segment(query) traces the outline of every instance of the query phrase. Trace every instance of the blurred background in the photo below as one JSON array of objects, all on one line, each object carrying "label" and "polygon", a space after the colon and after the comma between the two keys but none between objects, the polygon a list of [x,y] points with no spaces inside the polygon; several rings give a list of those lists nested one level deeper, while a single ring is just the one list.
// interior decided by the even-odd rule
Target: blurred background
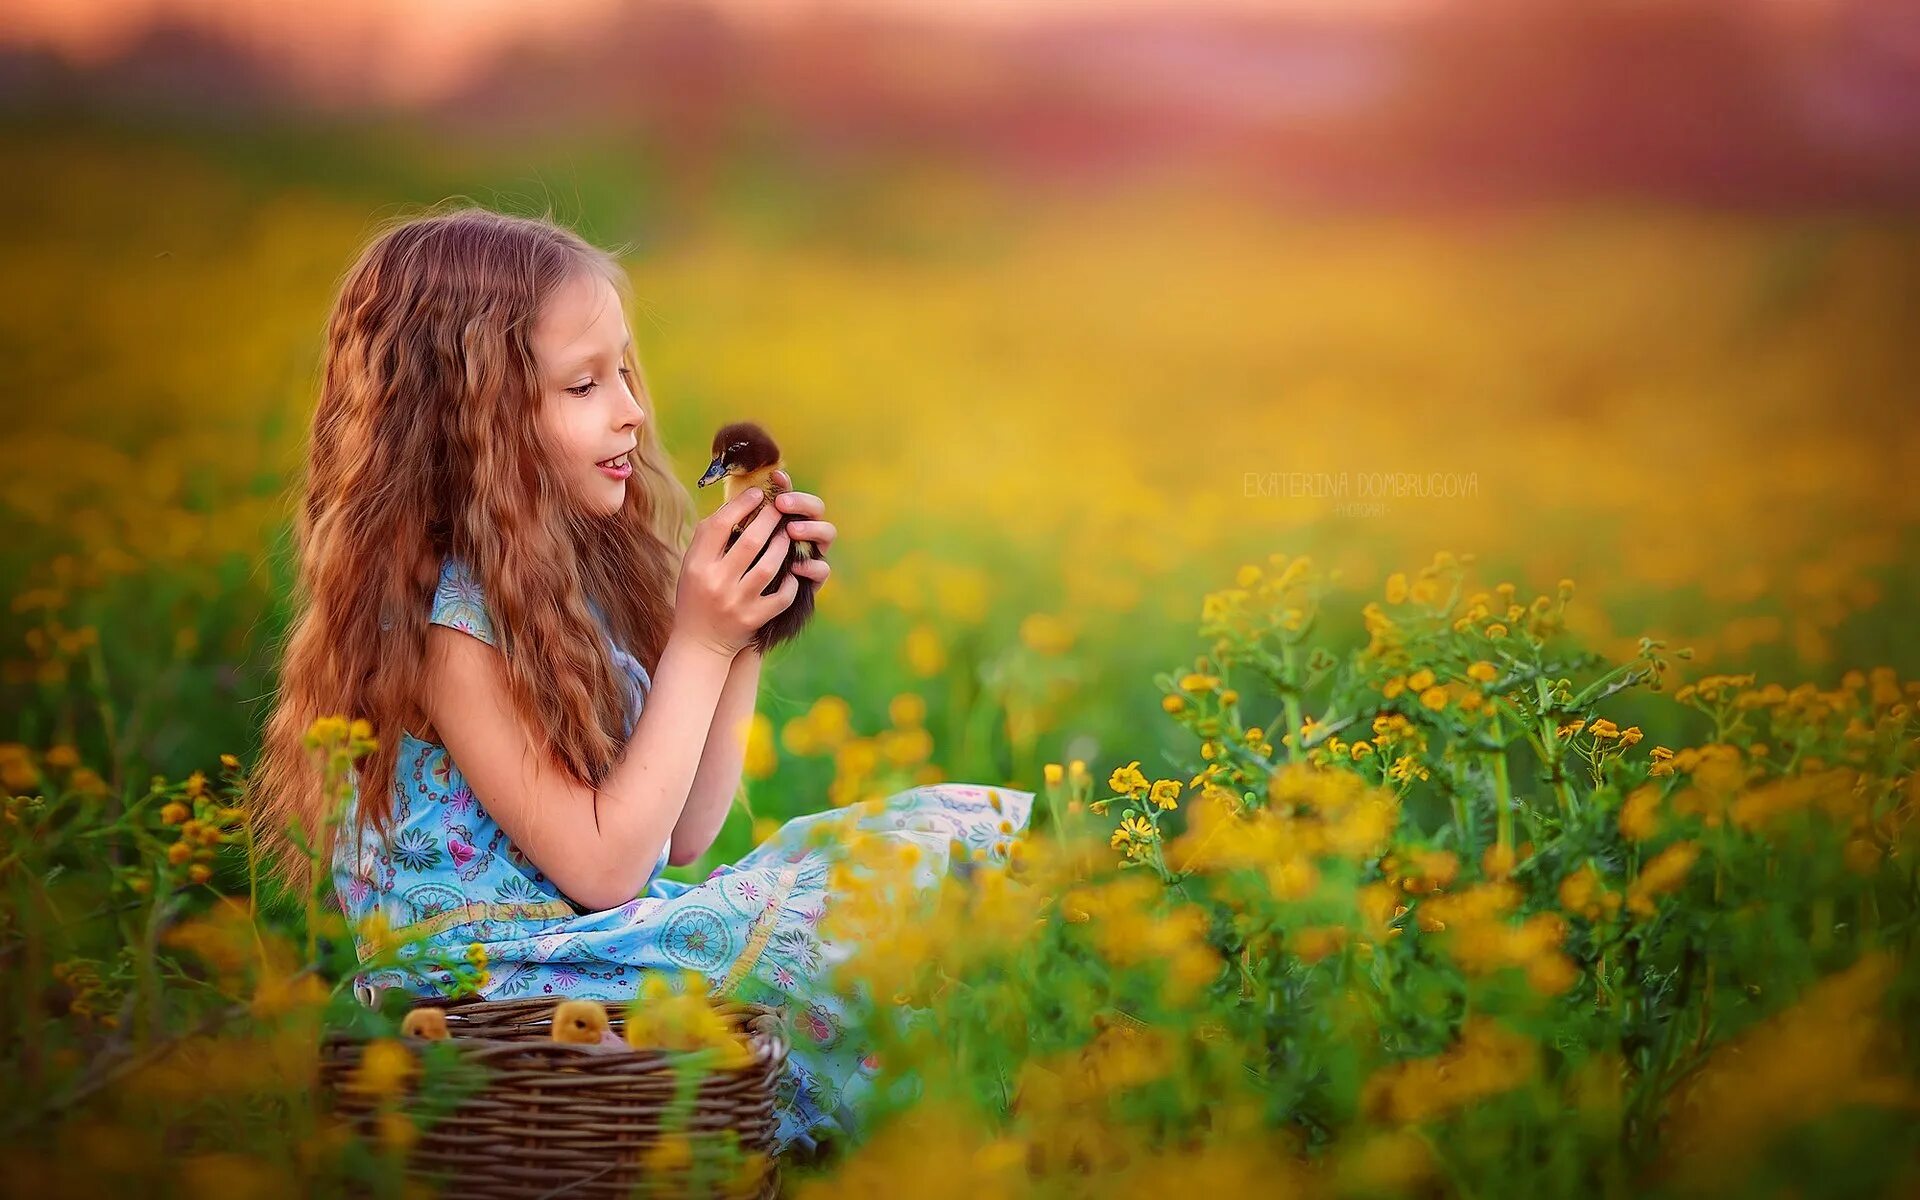
[{"label": "blurred background", "polygon": [[[1529,592],[1576,580],[1575,632],[1615,656],[1649,633],[1696,650],[1689,668],[1831,683],[1850,667],[1919,671],[1914,314],[1920,313],[1920,8],[1893,0],[917,0],[546,0],[336,0],[323,6],[214,0],[0,0],[0,354],[2,377],[0,737],[36,750],[72,744],[109,789],[251,753],[271,693],[290,580],[287,533],[332,287],[379,220],[452,198],[557,217],[625,257],[642,304],[630,314],[668,444],[690,484],[718,422],[754,416],[781,438],[797,486],[823,495],[842,536],[816,632],[772,662],[749,771],[761,821],[934,777],[1036,786],[1045,761],[1154,759],[1163,735],[1153,675],[1192,659],[1200,597],[1275,552],[1335,566],[1353,598],[1327,616],[1348,637],[1386,576],[1449,550]],[[731,859],[755,833],[742,814],[709,857]]]}]

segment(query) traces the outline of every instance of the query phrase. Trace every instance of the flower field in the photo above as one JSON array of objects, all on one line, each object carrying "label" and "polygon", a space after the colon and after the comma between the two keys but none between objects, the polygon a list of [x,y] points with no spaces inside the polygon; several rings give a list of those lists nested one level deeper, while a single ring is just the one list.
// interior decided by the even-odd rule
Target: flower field
[{"label": "flower field", "polygon": [[[1174,185],[1092,198],[1023,194],[931,167],[773,207],[750,184],[657,238],[643,177],[597,159],[530,182],[469,147],[390,147],[288,181],[231,146],[9,132],[0,145],[36,186],[4,197],[0,338],[8,368],[0,612],[0,887],[6,1195],[425,1193],[398,1168],[420,1130],[394,1108],[362,1136],[318,1110],[309,1085],[321,1028],[393,1035],[395,1016],[361,1009],[346,982],[351,945],[319,899],[262,892],[242,800],[287,609],[289,512],[330,288],[379,212],[460,192],[559,212],[603,244],[627,243],[641,309],[629,314],[667,443],[692,481],[717,423],[761,418],[842,532],[817,623],[768,667],[741,806],[706,859],[668,874],[697,881],[791,816],[944,778],[1042,792],[1035,831],[1007,870],[905,922],[874,860],[829,918],[864,947],[843,969],[878,1002],[911,1004],[925,1019],[863,1031],[903,1089],[860,1141],[787,1173],[790,1195],[1036,1195],[1157,1194],[1174,1187],[1322,1196],[1910,1195],[1920,1190],[1920,967],[1915,966],[1920,562],[1912,311],[1920,228],[1866,215],[1753,215],[1624,206],[1412,217],[1280,213]],[[346,713],[314,730],[316,753],[337,772],[379,735]],[[390,1093],[413,1067],[391,1060],[366,1085]]]}]

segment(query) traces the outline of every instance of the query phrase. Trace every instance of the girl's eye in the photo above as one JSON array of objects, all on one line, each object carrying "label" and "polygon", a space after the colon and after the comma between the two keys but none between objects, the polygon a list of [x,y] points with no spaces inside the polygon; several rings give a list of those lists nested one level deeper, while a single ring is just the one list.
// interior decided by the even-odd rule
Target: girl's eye
[{"label": "girl's eye", "polygon": [[[598,386],[596,382],[590,380],[588,383],[564,389],[570,394],[583,398],[589,394],[594,387]],[[619,373],[623,376],[632,376],[632,371],[626,368],[621,368]]]}]

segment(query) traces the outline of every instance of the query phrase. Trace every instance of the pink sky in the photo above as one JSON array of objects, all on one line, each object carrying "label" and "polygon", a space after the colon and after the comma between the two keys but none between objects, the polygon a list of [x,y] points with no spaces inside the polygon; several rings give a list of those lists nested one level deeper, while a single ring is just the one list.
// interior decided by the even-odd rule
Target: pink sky
[{"label": "pink sky", "polygon": [[[445,90],[504,40],[549,32],[560,41],[620,5],[644,0],[374,0],[23,0],[0,0],[0,43],[50,46],[77,62],[96,62],[112,56],[153,17],[164,16],[225,31],[312,84],[323,86],[343,56],[352,56],[355,80],[382,85],[396,99],[427,99]],[[1444,0],[707,0],[744,20],[777,22],[821,11],[854,11],[978,21],[1022,21],[1040,17],[1199,9],[1233,13],[1336,13],[1351,17],[1390,17]]]}]

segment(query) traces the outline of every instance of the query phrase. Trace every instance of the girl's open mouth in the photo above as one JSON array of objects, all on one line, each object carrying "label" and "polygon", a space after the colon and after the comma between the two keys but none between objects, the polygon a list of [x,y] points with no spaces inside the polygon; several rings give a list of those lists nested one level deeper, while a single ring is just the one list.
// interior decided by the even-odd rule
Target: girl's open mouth
[{"label": "girl's open mouth", "polygon": [[623,480],[630,476],[632,469],[628,456],[624,454],[611,459],[602,461],[595,465],[612,479]]}]

